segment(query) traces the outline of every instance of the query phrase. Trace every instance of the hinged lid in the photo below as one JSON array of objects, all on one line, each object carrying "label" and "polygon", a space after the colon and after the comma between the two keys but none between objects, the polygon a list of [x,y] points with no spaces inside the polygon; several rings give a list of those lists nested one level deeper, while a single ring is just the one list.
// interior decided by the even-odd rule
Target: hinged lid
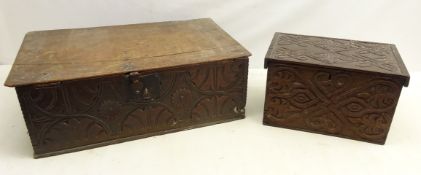
[{"label": "hinged lid", "polygon": [[194,20],[152,23],[75,29],[68,29],[30,32],[26,35],[11,71],[4,85],[9,87],[77,79],[115,74],[164,68],[236,58],[245,58],[251,54],[210,19],[196,19]]},{"label": "hinged lid", "polygon": [[279,33],[276,32],[265,58],[265,67],[272,62],[281,62],[303,64],[354,70],[360,71],[373,72],[399,76],[405,79],[404,85],[407,86],[409,82],[409,74],[394,44],[389,44],[369,42],[330,38]]}]

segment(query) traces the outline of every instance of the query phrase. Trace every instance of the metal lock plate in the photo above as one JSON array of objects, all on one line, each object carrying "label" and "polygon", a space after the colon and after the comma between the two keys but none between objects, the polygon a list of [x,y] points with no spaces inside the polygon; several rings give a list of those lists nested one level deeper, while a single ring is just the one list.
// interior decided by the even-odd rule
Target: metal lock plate
[{"label": "metal lock plate", "polygon": [[128,99],[130,101],[142,102],[153,101],[159,99],[160,95],[160,78],[158,74],[157,73],[147,74],[142,74],[138,72],[132,72],[128,74],[127,75]]}]

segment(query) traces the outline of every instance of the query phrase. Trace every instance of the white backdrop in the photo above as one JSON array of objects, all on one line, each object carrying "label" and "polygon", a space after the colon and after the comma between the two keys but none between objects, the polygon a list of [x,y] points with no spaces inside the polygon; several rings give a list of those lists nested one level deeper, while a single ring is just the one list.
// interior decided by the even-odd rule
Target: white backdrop
[{"label": "white backdrop", "polygon": [[240,0],[183,0],[175,1],[153,0],[149,1],[143,0],[32,0],[28,1],[18,0],[0,0],[0,64],[12,64],[25,33],[32,30],[87,27],[108,25],[149,22],[187,19],[205,17],[211,17],[223,28],[249,50],[253,54],[250,65],[253,68],[262,68],[265,54],[274,32],[284,32],[335,37],[392,43],[396,44],[410,72],[412,71],[421,70],[421,55],[419,51],[419,44],[421,40],[421,1],[417,0],[410,1],[400,0],[379,1],[369,0],[348,1],[334,0]]},{"label": "white backdrop", "polygon": [[[421,0],[408,1],[398,0],[381,1],[367,0],[350,1],[330,0],[237,0],[183,0],[177,1],[149,0],[0,0],[0,64],[11,64],[18,50],[25,33],[34,30],[87,27],[210,17],[242,44],[253,54],[250,66],[246,113],[246,119],[208,127],[143,139],[135,141],[37,160],[31,158],[32,148],[14,90],[0,85],[0,174],[119,174],[210,174],[310,174],[408,174],[421,175],[421,134],[419,104],[421,97],[421,48]],[[252,68],[263,68],[263,59],[274,32],[282,32],[325,36],[391,43],[396,44],[412,76],[409,88],[403,89],[386,145],[382,146],[356,141],[285,129],[263,126],[262,119],[266,74],[265,70]],[[0,82],[4,82],[10,66],[0,65]]]}]

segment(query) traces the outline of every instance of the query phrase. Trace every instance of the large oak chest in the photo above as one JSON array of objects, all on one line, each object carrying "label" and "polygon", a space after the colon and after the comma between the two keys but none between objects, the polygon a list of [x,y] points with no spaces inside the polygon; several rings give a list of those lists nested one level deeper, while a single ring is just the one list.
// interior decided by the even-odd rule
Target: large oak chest
[{"label": "large oak chest", "polygon": [[210,19],[195,19],[195,20],[128,25],[30,32],[26,35],[5,85],[15,87],[32,143],[36,157],[43,157],[105,145],[155,135],[219,123],[244,118],[246,99],[247,74],[249,53]]}]

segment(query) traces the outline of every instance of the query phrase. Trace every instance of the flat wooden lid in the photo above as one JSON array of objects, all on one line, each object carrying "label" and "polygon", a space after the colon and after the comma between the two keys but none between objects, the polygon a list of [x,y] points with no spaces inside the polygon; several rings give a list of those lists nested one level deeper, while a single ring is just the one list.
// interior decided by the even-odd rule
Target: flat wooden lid
[{"label": "flat wooden lid", "polygon": [[67,80],[71,80],[84,78],[155,69],[208,62],[236,58],[245,58],[252,55],[209,18],[181,21],[165,22],[102,27],[29,32],[25,37],[17,57],[4,85],[10,87]]},{"label": "flat wooden lid", "polygon": [[403,78],[405,82],[404,85],[407,86],[409,82],[409,74],[397,50],[395,45],[391,44],[380,43],[360,41],[311,36],[281,33],[275,33],[274,37],[265,58],[265,67],[272,62],[281,62],[292,63],[325,67],[338,68],[358,71],[373,72],[398,76]]}]

